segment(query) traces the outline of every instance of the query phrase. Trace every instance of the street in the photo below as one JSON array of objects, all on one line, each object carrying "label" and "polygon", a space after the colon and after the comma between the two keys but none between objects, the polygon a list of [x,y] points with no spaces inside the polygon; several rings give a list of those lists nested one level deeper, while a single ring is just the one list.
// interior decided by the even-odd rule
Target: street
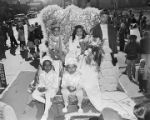
[{"label": "street", "polygon": [[[31,67],[30,62],[28,62],[23,59],[22,58],[19,53],[19,48],[17,48],[15,56],[11,54],[10,55],[10,50],[7,50],[6,53],[6,58],[3,62],[5,69],[6,77],[8,85],[8,87],[7,89],[1,96],[2,101],[7,103],[11,105],[15,110],[19,119],[20,120],[39,120],[43,112],[44,106],[43,104],[39,103],[36,101],[32,101],[32,97],[31,96],[27,91],[28,86],[32,80],[33,80],[36,69],[32,66]],[[127,95],[138,103],[144,100],[145,100],[149,99],[143,95],[144,94],[138,92],[138,86],[134,83],[130,81],[126,75],[121,75],[120,79],[119,81],[124,90]],[[59,119],[63,119],[62,118],[64,114],[62,114],[61,110],[63,106],[62,104],[58,105],[54,105],[53,108],[53,109],[50,114],[51,114],[51,118]],[[125,54],[121,52],[119,52],[118,55],[118,63],[120,68],[120,72],[123,72],[125,69]],[[32,24],[39,21],[37,18],[36,19],[32,19],[29,21],[31,25]],[[24,26],[25,30],[25,34],[26,42],[28,37],[27,34],[27,27],[26,25]],[[15,27],[13,29],[15,34],[16,40],[18,35]],[[91,110],[91,107],[87,107],[86,110],[90,108]],[[73,111],[77,109],[73,107]],[[9,39],[8,41],[8,46],[9,44]],[[59,114],[59,116],[55,115],[58,114]],[[23,83],[25,84],[20,84]]]}]

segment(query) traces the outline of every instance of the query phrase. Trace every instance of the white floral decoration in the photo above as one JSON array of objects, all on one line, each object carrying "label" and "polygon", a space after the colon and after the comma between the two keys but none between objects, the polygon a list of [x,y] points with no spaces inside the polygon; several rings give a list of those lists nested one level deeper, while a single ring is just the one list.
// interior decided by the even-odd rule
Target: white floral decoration
[{"label": "white floral decoration", "polygon": [[49,5],[41,11],[40,15],[40,19],[42,24],[43,30],[45,34],[44,37],[45,40],[49,40],[48,39],[52,32],[51,29],[51,25],[54,21],[60,24],[61,32],[61,34],[65,36],[66,37],[64,38],[69,40],[70,35],[71,35],[73,30],[76,25],[82,25],[88,34],[89,32],[90,34],[90,29],[94,26],[99,22],[99,18],[98,18],[100,11],[101,10],[97,10],[99,9],[89,7],[85,9],[83,9],[73,5],[71,5],[64,9],[60,7],[57,5]]}]

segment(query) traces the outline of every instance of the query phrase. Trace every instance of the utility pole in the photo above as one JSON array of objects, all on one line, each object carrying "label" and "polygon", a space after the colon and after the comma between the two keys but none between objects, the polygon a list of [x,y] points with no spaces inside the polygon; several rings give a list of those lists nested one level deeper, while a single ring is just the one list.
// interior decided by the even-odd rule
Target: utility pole
[{"label": "utility pole", "polygon": [[114,5],[114,9],[117,9],[118,7],[118,0],[113,0]]}]

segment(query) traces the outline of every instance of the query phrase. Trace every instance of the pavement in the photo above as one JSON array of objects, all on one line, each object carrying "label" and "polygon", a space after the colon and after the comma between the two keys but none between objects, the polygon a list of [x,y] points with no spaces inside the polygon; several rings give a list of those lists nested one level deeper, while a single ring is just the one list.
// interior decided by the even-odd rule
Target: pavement
[{"label": "pavement", "polygon": [[[29,85],[33,79],[35,74],[34,72],[25,71],[21,71],[18,76],[14,82],[12,84],[8,91],[6,91],[6,92],[1,100],[1,101],[6,103],[13,107],[14,110],[17,116],[18,120],[40,120],[41,117],[44,111],[44,104],[32,100],[32,96],[27,91]],[[61,102],[58,104],[54,102],[54,104],[53,104],[49,114],[49,119],[47,120],[51,120],[53,119],[57,120],[65,116],[63,112],[62,114],[63,102]],[[90,110],[96,112],[95,108],[89,104],[84,104],[83,107],[84,111],[86,112]],[[77,105],[75,104],[71,104],[73,105],[69,105],[69,112],[73,112],[77,111]]]}]

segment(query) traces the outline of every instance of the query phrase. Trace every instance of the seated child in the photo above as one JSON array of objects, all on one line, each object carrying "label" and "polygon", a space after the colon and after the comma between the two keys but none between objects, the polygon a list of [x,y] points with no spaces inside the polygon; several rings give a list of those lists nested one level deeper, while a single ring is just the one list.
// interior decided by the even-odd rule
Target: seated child
[{"label": "seated child", "polygon": [[44,113],[41,119],[42,120],[46,120],[48,117],[49,109],[50,109],[52,104],[51,99],[55,97],[54,96],[57,94],[59,87],[59,83],[58,81],[56,72],[53,70],[53,66],[50,57],[49,60],[47,56],[47,59],[43,59],[42,64],[42,69],[39,73],[39,77],[38,86],[37,84],[36,88],[32,94],[32,97],[36,100],[45,104],[45,108]]},{"label": "seated child", "polygon": [[62,83],[61,88],[62,86],[62,93],[64,101],[65,106],[62,111],[65,112],[67,112],[67,107],[69,103],[68,98],[71,95],[76,95],[78,100],[79,112],[83,112],[82,108],[81,108],[83,97],[83,90],[80,84],[81,76],[82,75],[78,72],[77,71],[77,62],[75,58],[72,58],[66,57],[65,66],[66,66],[66,70],[64,74],[62,79]]},{"label": "seated child", "polygon": [[[48,56],[44,56],[40,59],[40,63],[37,70],[35,74],[34,80],[29,84],[28,91],[29,93],[33,93],[33,92],[36,88],[37,84],[38,86],[39,80],[39,75],[42,70],[42,65],[43,61],[49,59],[52,63],[52,59]],[[52,69],[55,70],[54,64],[53,63]],[[59,77],[59,76],[58,75],[58,77]]]},{"label": "seated child", "polygon": [[138,74],[139,88],[139,92],[147,92],[146,84],[145,71],[145,60],[143,59],[140,60],[140,65],[138,70]]}]

